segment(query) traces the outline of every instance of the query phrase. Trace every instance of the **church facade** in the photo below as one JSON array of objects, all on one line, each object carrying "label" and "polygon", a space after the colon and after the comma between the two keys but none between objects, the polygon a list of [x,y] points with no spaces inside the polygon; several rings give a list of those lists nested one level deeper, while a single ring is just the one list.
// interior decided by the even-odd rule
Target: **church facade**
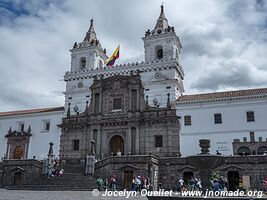
[{"label": "church facade", "polygon": [[106,78],[95,79],[91,87],[91,101],[86,103],[86,107],[84,112],[72,116],[70,111],[71,103],[67,111],[67,116],[63,120],[61,125],[60,154],[60,158],[64,159],[75,158],[83,158],[91,151],[90,143],[92,139],[95,142],[97,158],[101,159],[113,155],[147,155],[151,153],[161,156],[175,156],[180,153],[179,142],[180,129],[178,120],[175,109],[171,109],[170,99],[168,94],[166,107],[161,108],[148,106],[148,96],[144,97],[144,89],[142,85],[140,74],[134,75],[132,74],[128,76],[117,75]]}]

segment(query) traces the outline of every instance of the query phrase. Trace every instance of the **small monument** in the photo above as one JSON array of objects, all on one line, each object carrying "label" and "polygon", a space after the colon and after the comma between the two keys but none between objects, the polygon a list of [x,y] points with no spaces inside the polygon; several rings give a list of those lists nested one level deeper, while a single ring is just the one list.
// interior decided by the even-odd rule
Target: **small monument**
[{"label": "small monument", "polygon": [[87,174],[91,177],[93,177],[94,173],[95,164],[96,160],[95,155],[95,141],[93,140],[91,140],[91,150],[89,154],[89,155],[86,156],[86,174]]},{"label": "small monument", "polygon": [[51,141],[49,144],[49,145],[48,158],[43,160],[43,165],[42,174],[50,176],[52,172],[54,160],[54,156],[55,156],[53,152],[53,147],[54,143]]}]

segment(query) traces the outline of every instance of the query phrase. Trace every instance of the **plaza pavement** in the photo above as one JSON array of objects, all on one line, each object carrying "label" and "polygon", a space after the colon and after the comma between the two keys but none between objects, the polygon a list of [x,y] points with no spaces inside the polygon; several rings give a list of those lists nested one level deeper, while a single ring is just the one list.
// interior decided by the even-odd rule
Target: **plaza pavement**
[{"label": "plaza pavement", "polygon": [[[126,199],[125,197],[103,197],[101,194],[97,197],[93,196],[91,191],[37,191],[17,190],[10,190],[0,189],[0,200],[110,200],[114,199],[119,200]],[[134,199],[137,200],[147,200],[147,198],[139,195],[135,197],[130,197],[127,199],[132,200]]]}]

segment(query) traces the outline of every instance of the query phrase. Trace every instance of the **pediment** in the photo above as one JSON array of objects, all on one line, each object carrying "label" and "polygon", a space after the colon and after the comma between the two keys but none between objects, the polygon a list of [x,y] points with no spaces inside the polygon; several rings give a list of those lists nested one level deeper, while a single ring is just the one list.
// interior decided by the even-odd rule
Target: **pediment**
[{"label": "pediment", "polygon": [[245,169],[237,165],[235,165],[231,164],[233,165],[228,165],[219,169],[223,170],[221,171],[240,171],[241,169],[241,171],[245,170]]},{"label": "pediment", "polygon": [[27,171],[23,168],[18,166],[11,168],[11,170],[16,171]]},{"label": "pediment", "polygon": [[121,170],[124,169],[130,169],[135,170],[139,169],[139,167],[129,164],[127,164],[125,165],[120,168]]},{"label": "pediment", "polygon": [[178,169],[178,171],[198,171],[198,170],[190,165],[185,165],[187,166],[184,166]]}]

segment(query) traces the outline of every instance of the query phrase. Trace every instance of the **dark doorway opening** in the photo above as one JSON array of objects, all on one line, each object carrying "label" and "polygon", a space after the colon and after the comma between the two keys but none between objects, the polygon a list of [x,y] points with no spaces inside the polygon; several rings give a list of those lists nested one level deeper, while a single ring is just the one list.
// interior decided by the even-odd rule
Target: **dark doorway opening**
[{"label": "dark doorway opening", "polygon": [[133,172],[134,171],[129,170],[125,170],[127,171],[124,171],[124,189],[131,191],[132,189]]},{"label": "dark doorway opening", "polygon": [[14,185],[20,185],[22,180],[22,176],[21,172],[15,172],[14,179]]},{"label": "dark doorway opening", "polygon": [[185,186],[187,186],[189,181],[193,176],[194,178],[194,172],[190,171],[187,171],[183,173],[183,178]]},{"label": "dark doorway opening", "polygon": [[237,171],[229,171],[228,174],[228,190],[231,191],[236,191],[238,189],[239,185],[239,172]]}]

